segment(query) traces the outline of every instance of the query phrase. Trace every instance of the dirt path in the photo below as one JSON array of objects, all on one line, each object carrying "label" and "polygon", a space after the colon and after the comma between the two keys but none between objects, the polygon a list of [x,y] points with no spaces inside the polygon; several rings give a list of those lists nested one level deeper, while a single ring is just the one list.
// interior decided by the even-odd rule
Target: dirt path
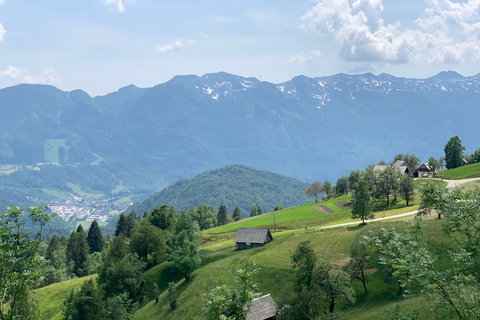
[{"label": "dirt path", "polygon": [[447,182],[447,188],[453,188],[461,185],[466,183],[478,180],[480,180],[480,178],[471,178],[469,179],[453,180],[449,180],[443,179],[443,181]]},{"label": "dirt path", "polygon": [[[447,182],[447,188],[453,188],[472,181],[480,180],[480,178],[470,178],[472,179],[450,180],[442,180],[446,182]],[[365,223],[384,220],[388,219],[392,219],[413,215],[419,212],[417,210],[409,212],[400,214],[387,217],[380,218],[368,220],[365,220]],[[316,228],[318,229],[322,229],[333,228],[343,226],[354,225],[358,225],[360,221],[356,221],[354,222],[344,223],[335,225],[320,227]]]}]

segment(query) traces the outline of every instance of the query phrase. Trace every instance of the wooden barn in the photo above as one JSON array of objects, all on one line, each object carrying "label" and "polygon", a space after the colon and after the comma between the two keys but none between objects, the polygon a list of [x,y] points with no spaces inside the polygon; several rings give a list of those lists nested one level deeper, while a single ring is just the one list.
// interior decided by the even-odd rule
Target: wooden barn
[{"label": "wooden barn", "polygon": [[431,170],[431,169],[427,163],[423,163],[416,171],[415,169],[415,177],[426,178]]},{"label": "wooden barn", "polygon": [[246,249],[261,246],[271,241],[272,240],[272,236],[269,229],[265,228],[261,229],[255,228],[239,228],[237,231],[234,242],[235,241],[237,249]]},{"label": "wooden barn", "polygon": [[277,310],[277,306],[270,294],[268,294],[253,300],[250,308],[250,312],[246,316],[245,320],[274,320]]}]

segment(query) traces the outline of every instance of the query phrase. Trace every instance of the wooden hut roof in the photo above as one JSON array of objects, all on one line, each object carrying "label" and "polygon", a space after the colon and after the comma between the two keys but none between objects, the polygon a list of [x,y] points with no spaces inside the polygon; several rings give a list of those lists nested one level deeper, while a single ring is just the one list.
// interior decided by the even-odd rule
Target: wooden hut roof
[{"label": "wooden hut roof", "polygon": [[253,300],[250,308],[250,312],[246,316],[246,320],[260,320],[269,319],[275,316],[277,310],[277,306],[270,294],[268,294]]},{"label": "wooden hut roof", "polygon": [[272,236],[271,235],[269,229],[263,228],[264,229],[254,228],[239,228],[237,231],[234,242],[239,243],[264,243],[268,241],[267,236],[268,235]]}]

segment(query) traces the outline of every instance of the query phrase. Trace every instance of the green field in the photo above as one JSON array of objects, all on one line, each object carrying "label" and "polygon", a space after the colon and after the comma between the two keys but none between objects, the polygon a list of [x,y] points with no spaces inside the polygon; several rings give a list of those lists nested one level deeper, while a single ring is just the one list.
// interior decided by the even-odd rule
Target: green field
[{"label": "green field", "polygon": [[104,160],[104,158],[98,154],[92,152],[91,154],[96,157],[96,160],[95,160],[89,164],[97,166],[101,163],[100,162]]},{"label": "green field", "polygon": [[443,175],[445,179],[461,179],[476,178],[480,177],[480,163],[477,163],[473,164],[467,165],[452,169],[439,171],[439,174]]},{"label": "green field", "polygon": [[62,320],[63,318],[62,312],[63,308],[63,303],[64,299],[68,296],[72,289],[76,289],[80,288],[84,281],[91,279],[95,279],[97,275],[91,275],[89,276],[70,280],[59,283],[53,284],[49,286],[35,290],[35,297],[39,302],[40,315],[40,319],[45,320]]},{"label": "green field", "polygon": [[64,147],[66,151],[68,151],[68,147],[65,143],[66,139],[48,139],[50,140],[45,140],[44,150],[45,158],[45,162],[48,163],[56,164],[60,164],[59,155],[59,149],[62,145]]},{"label": "green field", "polygon": [[67,186],[70,187],[75,194],[81,197],[88,197],[96,199],[98,199],[106,195],[103,194],[101,193],[91,193],[83,190],[82,187],[73,183],[67,182]]},{"label": "green field", "polygon": [[51,196],[64,200],[71,200],[72,198],[72,197],[69,193],[62,191],[51,189],[42,188],[41,190],[45,193]]}]

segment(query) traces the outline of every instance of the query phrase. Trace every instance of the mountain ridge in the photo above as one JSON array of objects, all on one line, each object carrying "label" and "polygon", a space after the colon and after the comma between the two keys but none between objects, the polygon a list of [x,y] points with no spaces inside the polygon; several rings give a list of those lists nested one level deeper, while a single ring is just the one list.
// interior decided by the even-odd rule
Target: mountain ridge
[{"label": "mountain ridge", "polygon": [[[46,85],[22,85],[0,89],[0,168],[13,166],[16,170],[4,169],[8,174],[0,174],[0,187],[7,188],[13,179],[18,178],[25,187],[15,190],[26,198],[30,192],[38,194],[43,191],[29,189],[25,175],[38,174],[47,180],[44,185],[61,185],[61,192],[73,192],[67,183],[78,185],[91,193],[102,194],[106,197],[134,195],[139,200],[179,180],[231,164],[239,164],[296,178],[302,181],[329,180],[334,182],[339,176],[382,160],[390,161],[396,153],[414,153],[424,161],[431,156],[440,157],[444,145],[451,136],[458,135],[469,150],[478,148],[477,138],[480,134],[476,119],[480,113],[480,76],[462,77],[449,71],[427,79],[399,78],[385,74],[338,75],[313,78],[298,76],[286,82],[278,84],[221,72],[202,75],[178,76],[162,84],[143,89],[130,85],[103,96],[91,97],[81,90],[65,91]],[[103,177],[112,176],[102,184],[88,184],[97,179],[92,172]],[[50,178],[42,172],[50,164],[55,165],[48,168]],[[63,172],[77,172],[74,179]],[[7,200],[14,195],[5,195]]]}]

